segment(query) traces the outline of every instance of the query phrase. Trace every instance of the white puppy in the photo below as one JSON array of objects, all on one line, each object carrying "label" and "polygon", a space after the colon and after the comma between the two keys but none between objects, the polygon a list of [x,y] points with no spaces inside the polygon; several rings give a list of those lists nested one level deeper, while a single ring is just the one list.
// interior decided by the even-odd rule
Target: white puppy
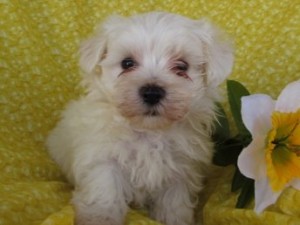
[{"label": "white puppy", "polygon": [[203,187],[202,183],[212,159],[213,147],[210,137],[215,112],[214,103],[218,96],[217,87],[231,72],[233,61],[232,51],[229,44],[219,39],[219,32],[206,21],[189,19],[178,15],[157,12],[130,17],[132,18],[114,17],[107,20],[95,36],[82,44],[80,64],[85,73],[83,81],[87,89],[86,95],[68,105],[58,125],[49,136],[47,145],[52,156],[75,187],[73,202],[76,212],[76,223],[80,225],[122,225],[130,204],[148,207],[151,217],[167,225],[194,225],[194,208],[197,202],[197,194]]}]

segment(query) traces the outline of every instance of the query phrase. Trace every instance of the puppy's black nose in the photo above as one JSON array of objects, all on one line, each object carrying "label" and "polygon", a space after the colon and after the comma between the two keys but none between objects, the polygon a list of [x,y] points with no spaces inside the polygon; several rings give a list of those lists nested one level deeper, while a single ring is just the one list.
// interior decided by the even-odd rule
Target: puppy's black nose
[{"label": "puppy's black nose", "polygon": [[161,87],[157,85],[153,84],[150,84],[143,86],[139,89],[139,93],[144,103],[145,103],[150,106],[153,106],[160,102],[160,100],[164,98],[166,94],[166,91]]}]

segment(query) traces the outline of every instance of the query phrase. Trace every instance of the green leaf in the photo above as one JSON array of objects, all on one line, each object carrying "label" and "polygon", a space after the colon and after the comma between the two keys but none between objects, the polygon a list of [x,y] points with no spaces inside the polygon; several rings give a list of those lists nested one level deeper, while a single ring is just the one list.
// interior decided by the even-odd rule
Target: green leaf
[{"label": "green leaf", "polygon": [[230,138],[222,143],[217,143],[215,146],[216,151],[213,157],[213,162],[215,165],[222,166],[227,166],[231,164],[236,164],[238,156],[243,148],[244,147],[242,142],[239,140],[234,138]]},{"label": "green leaf", "polygon": [[236,192],[238,190],[243,187],[244,183],[245,183],[247,178],[243,175],[241,173],[238,167],[236,165],[236,169],[232,180],[231,190],[232,192]]},{"label": "green leaf", "polygon": [[215,128],[212,138],[215,143],[221,143],[230,138],[230,132],[229,123],[225,112],[221,104],[220,103],[216,103],[217,113],[217,117],[215,121],[214,122],[214,128]]},{"label": "green leaf", "polygon": [[245,126],[242,120],[241,111],[241,97],[245,96],[250,95],[249,91],[240,83],[236,81],[232,80],[227,80],[227,87],[228,99],[230,106],[231,111],[236,125],[240,135],[249,135],[249,132]]},{"label": "green leaf", "polygon": [[245,208],[245,206],[249,203],[250,203],[254,196],[254,180],[247,178],[246,179],[242,187],[241,192],[239,196],[237,201],[236,208]]}]

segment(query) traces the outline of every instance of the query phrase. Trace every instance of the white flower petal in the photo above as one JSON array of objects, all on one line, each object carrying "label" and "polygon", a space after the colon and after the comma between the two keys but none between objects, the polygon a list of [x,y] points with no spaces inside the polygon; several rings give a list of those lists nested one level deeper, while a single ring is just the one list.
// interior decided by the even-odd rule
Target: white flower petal
[{"label": "white flower petal", "polygon": [[300,80],[298,80],[287,85],[280,94],[276,103],[275,109],[276,111],[285,112],[293,112],[297,111],[300,107]]},{"label": "white flower petal", "polygon": [[268,178],[266,177],[264,178],[259,180],[255,180],[255,210],[257,213],[261,213],[264,209],[271,205],[275,203],[281,193],[281,191],[277,192],[273,192],[269,184]]},{"label": "white flower petal", "polygon": [[273,111],[275,106],[275,102],[270,96],[262,94],[253,94],[255,95],[245,96],[241,98],[242,104],[241,109],[242,119],[246,127],[250,132],[253,136],[253,134],[258,135],[265,134],[270,130],[271,126],[271,115]]},{"label": "white flower petal", "polygon": [[264,177],[266,177],[266,172],[265,153],[264,149],[265,141],[265,137],[263,136],[254,136],[254,137],[251,143],[245,148],[242,151],[238,158],[238,167],[243,175],[249,178],[256,179],[260,179]]},{"label": "white flower petal", "polygon": [[300,179],[295,179],[291,182],[290,186],[291,186],[296,189],[299,190],[300,190]]}]

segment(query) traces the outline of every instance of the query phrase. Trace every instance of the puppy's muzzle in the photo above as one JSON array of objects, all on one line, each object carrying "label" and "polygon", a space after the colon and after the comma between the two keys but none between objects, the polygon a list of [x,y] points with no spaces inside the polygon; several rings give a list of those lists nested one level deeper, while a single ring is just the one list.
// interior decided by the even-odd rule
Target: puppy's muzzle
[{"label": "puppy's muzzle", "polygon": [[139,90],[139,94],[145,104],[149,106],[154,106],[158,104],[165,96],[166,95],[166,91],[161,87],[157,85],[153,84],[148,84],[144,86],[142,86]]}]

